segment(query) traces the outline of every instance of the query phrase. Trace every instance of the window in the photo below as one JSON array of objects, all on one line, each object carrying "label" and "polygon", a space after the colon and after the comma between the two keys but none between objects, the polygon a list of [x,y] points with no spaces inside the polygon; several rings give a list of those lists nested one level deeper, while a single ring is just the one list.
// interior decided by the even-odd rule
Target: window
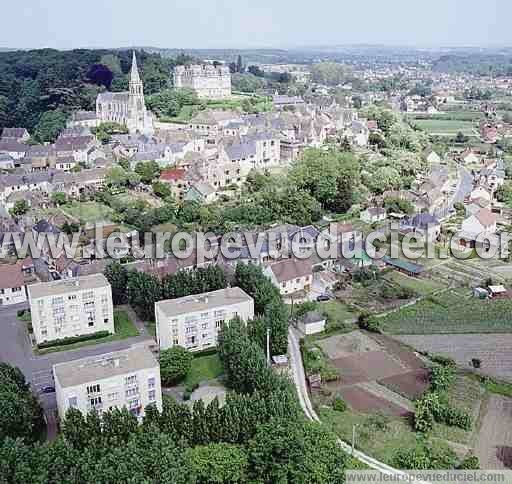
[{"label": "window", "polygon": [[109,393],[108,395],[108,399],[109,401],[113,401],[118,399],[118,393],[116,392],[112,392],[114,393]]},{"label": "window", "polygon": [[132,388],[128,388],[125,393],[126,398],[132,397],[137,395],[138,393],[138,387],[130,387]]},{"label": "window", "polygon": [[179,342],[177,338],[174,338],[173,341],[173,345],[179,345]]},{"label": "window", "polygon": [[220,320],[216,321],[216,328],[221,328],[224,322],[223,318],[222,320]]},{"label": "window", "polygon": [[87,387],[87,394],[90,395],[95,393],[99,393],[100,391],[100,386],[99,384],[95,384]]},{"label": "window", "polygon": [[148,378],[148,388],[150,389],[155,388],[155,386],[156,382],[155,377],[152,377]]},{"label": "window", "polygon": [[148,393],[148,398],[150,402],[156,400],[156,391],[154,390],[150,390]]},{"label": "window", "polygon": [[107,324],[109,323],[109,318],[104,318],[104,323]]},{"label": "window", "polygon": [[101,396],[96,397],[92,398],[89,401],[91,407],[97,407],[101,406],[102,402]]},{"label": "window", "polygon": [[72,397],[68,398],[68,404],[69,408],[76,408],[78,406],[77,397],[75,396],[76,397]]},{"label": "window", "polygon": [[132,375],[125,377],[125,385],[132,385],[136,383],[137,381],[137,376],[135,375]]},{"label": "window", "polygon": [[68,300],[76,300],[77,297],[76,294],[72,294],[74,295],[69,295],[68,298]]},{"label": "window", "polygon": [[206,323],[202,323],[202,329],[207,329],[209,325],[209,324],[207,321]]}]

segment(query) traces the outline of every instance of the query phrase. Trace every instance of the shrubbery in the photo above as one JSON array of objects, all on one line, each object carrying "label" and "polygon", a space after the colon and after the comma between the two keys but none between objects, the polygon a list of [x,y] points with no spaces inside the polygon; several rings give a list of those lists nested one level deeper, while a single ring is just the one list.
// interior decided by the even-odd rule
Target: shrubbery
[{"label": "shrubbery", "polygon": [[186,349],[180,346],[172,346],[174,347],[160,351],[160,369],[162,382],[166,385],[172,386],[182,381],[190,370],[193,357],[191,353]]},{"label": "shrubbery", "polygon": [[347,409],[347,405],[345,401],[339,396],[336,396],[333,402],[333,404],[332,406],[335,411],[341,412],[345,412]]},{"label": "shrubbery", "polygon": [[81,342],[103,338],[109,336],[111,333],[105,330],[106,331],[100,331],[90,334],[86,335],[63,338],[41,343],[37,345],[37,349],[45,349],[60,346],[68,345]]}]

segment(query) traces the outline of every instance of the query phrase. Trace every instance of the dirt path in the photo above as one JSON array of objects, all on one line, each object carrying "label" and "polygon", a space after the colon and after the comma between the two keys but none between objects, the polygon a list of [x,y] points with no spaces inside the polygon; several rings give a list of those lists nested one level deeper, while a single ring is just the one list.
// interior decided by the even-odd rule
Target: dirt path
[{"label": "dirt path", "polygon": [[480,465],[482,469],[512,469],[512,398],[495,395],[491,395],[487,403],[487,407],[481,423],[480,431],[475,444],[475,455],[480,459]]},{"label": "dirt path", "polygon": [[409,400],[396,393],[380,384],[376,382],[365,382],[358,384],[358,386],[379,397],[391,402],[398,406],[399,406],[412,413],[415,411],[414,404]]}]

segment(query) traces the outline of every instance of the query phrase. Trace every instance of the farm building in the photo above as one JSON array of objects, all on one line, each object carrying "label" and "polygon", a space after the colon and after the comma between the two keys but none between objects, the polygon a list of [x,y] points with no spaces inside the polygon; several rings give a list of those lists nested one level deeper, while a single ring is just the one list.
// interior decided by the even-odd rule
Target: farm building
[{"label": "farm building", "polygon": [[410,276],[416,277],[420,277],[425,270],[423,266],[416,264],[400,259],[393,259],[387,256],[383,256],[383,261],[386,265],[400,272],[402,272]]},{"label": "farm building", "polygon": [[360,217],[361,220],[367,223],[373,223],[386,220],[386,209],[379,207],[370,207],[365,210],[361,212]]}]

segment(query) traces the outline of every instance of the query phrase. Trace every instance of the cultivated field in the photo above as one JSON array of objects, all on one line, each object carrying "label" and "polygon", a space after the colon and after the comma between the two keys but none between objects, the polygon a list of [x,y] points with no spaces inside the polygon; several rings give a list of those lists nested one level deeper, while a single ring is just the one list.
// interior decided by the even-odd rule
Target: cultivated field
[{"label": "cultivated field", "polygon": [[470,121],[450,120],[442,120],[422,119],[420,120],[414,120],[413,123],[421,129],[433,135],[445,135],[447,136],[452,135],[454,136],[461,132],[466,135],[474,134],[475,127],[474,123]]},{"label": "cultivated field", "polygon": [[447,292],[426,298],[414,305],[390,314],[380,319],[384,331],[394,334],[440,334],[463,333],[512,333],[512,299],[481,300],[473,297],[469,291],[447,291]]},{"label": "cultivated field", "polygon": [[471,360],[475,358],[481,360],[481,367],[479,371],[483,374],[502,379],[512,381],[512,334],[446,334],[442,335],[403,335],[396,338],[420,351],[424,351],[433,354],[439,354],[452,357],[462,369],[472,369]]}]

